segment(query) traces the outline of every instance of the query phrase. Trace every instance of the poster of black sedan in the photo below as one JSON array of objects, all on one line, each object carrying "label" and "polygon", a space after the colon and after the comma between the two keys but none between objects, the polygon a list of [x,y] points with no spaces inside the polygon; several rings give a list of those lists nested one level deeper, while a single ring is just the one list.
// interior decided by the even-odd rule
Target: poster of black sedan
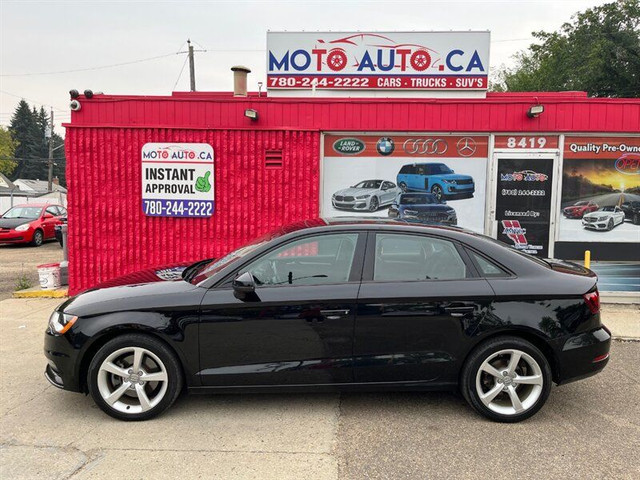
[{"label": "poster of black sedan", "polygon": [[388,217],[423,223],[440,223],[450,225],[459,225],[481,233],[484,229],[484,217],[488,140],[487,136],[433,135],[426,134],[402,135],[382,133],[374,134],[325,135],[323,145],[322,188],[321,215],[326,217],[347,216]]},{"label": "poster of black sedan", "polygon": [[563,214],[560,218],[559,241],[586,242],[640,242],[640,137],[598,138],[590,137],[566,137],[565,142],[561,204]]}]

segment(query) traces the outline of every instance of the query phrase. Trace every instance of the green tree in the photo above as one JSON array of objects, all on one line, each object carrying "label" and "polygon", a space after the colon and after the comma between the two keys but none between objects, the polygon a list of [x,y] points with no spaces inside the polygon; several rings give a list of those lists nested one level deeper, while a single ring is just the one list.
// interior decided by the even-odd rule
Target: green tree
[{"label": "green tree", "polygon": [[17,144],[13,139],[9,131],[3,127],[0,126],[0,172],[7,176],[11,174],[17,166],[17,162],[13,160],[15,151]]},{"label": "green tree", "polygon": [[531,33],[540,43],[531,45],[528,50],[515,54],[516,66],[512,69],[503,69],[499,74],[494,90],[503,91],[549,91],[580,90],[587,91],[589,95],[600,97],[640,97],[640,0],[620,0],[580,12],[572,17],[572,22],[563,24],[559,31],[551,33],[541,31]]},{"label": "green tree", "polygon": [[[48,167],[47,160],[49,153],[48,139],[44,137],[50,123],[50,118],[43,106],[37,111],[35,107],[31,109],[26,101],[21,100],[16,108],[9,127],[12,138],[16,145],[13,155],[17,160],[17,164],[11,176],[12,179],[20,178],[44,180],[48,178]],[[54,151],[54,176],[58,176],[62,185],[66,185],[65,170],[66,162],[63,147]],[[64,144],[64,139],[52,131],[54,148]]]}]

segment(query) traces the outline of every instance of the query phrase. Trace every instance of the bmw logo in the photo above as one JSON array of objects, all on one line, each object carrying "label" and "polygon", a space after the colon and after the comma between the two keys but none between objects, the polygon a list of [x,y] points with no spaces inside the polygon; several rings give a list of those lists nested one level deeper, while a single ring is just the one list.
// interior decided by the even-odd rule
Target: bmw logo
[{"label": "bmw logo", "polygon": [[378,140],[376,147],[379,154],[385,156],[392,154],[395,148],[394,141],[389,137],[383,137]]}]

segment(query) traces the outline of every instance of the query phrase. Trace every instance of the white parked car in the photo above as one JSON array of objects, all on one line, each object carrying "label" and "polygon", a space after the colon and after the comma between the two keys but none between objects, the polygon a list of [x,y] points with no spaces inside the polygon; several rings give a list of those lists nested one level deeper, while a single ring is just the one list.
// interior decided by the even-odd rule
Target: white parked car
[{"label": "white parked car", "polygon": [[585,214],[582,219],[582,224],[585,228],[597,230],[604,230],[608,231],[613,229],[616,225],[624,223],[625,213],[617,206],[605,206],[593,212]]},{"label": "white parked car", "polygon": [[392,182],[378,179],[376,180],[366,180],[348,188],[340,190],[334,193],[332,197],[332,204],[334,208],[362,211],[370,211],[375,212],[381,207],[392,204],[397,196],[402,191]]}]

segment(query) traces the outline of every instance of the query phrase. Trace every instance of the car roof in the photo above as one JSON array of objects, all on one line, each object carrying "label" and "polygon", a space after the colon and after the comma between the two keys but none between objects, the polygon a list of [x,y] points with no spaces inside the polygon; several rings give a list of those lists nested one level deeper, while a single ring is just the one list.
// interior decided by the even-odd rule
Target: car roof
[{"label": "car roof", "polygon": [[25,204],[17,204],[10,208],[21,207],[37,207],[39,208],[51,206],[61,206],[61,205],[53,203],[29,203]]}]

